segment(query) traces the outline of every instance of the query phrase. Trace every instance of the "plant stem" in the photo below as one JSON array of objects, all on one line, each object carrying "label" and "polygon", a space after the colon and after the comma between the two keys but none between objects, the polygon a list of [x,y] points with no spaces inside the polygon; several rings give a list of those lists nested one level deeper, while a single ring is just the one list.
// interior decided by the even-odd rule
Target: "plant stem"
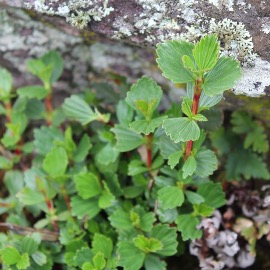
[{"label": "plant stem", "polygon": [[[192,105],[192,114],[195,115],[198,113],[199,103],[200,98],[202,90],[201,88],[202,80],[199,78],[197,78],[196,81],[194,88],[193,102]],[[189,141],[188,141],[186,145],[185,160],[187,160],[190,155],[191,151],[192,151],[193,141],[191,140]]]},{"label": "plant stem", "polygon": [[70,211],[72,210],[70,202],[70,199],[68,195],[65,187],[63,186],[61,186],[62,195],[66,203],[68,210]]},{"label": "plant stem", "polygon": [[50,126],[52,121],[52,113],[53,109],[52,104],[52,97],[50,92],[45,99],[46,116],[46,122],[48,126]]},{"label": "plant stem", "polygon": [[8,98],[8,100],[4,102],[6,113],[6,118],[8,123],[11,123],[11,115],[12,109],[10,100]]},{"label": "plant stem", "polygon": [[150,171],[152,167],[152,144],[153,134],[151,133],[147,135],[146,134],[147,144],[146,142],[147,159],[147,167],[149,171],[149,176],[150,180],[148,186],[149,191],[151,191],[152,187],[153,187],[154,181],[153,177]]}]

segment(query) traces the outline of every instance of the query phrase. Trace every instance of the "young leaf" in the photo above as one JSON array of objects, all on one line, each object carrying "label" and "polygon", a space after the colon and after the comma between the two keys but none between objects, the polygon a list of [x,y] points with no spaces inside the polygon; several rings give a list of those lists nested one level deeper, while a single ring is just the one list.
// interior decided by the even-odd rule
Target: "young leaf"
[{"label": "young leaf", "polygon": [[22,87],[18,89],[17,90],[18,95],[21,97],[25,97],[30,98],[30,99],[35,98],[39,100],[44,99],[48,94],[48,92],[44,87],[36,85],[34,86],[30,86]]},{"label": "young leaf", "polygon": [[103,270],[104,269],[106,265],[106,261],[104,257],[104,254],[103,254],[99,252],[93,257],[93,264],[94,262],[95,269],[99,270]]},{"label": "young leaf", "polygon": [[66,152],[64,148],[60,147],[54,147],[46,156],[43,162],[43,169],[47,172],[50,177],[55,178],[59,177],[64,176],[68,165],[68,157]]},{"label": "young leaf", "polygon": [[182,237],[184,241],[190,240],[194,240],[202,237],[202,231],[198,229],[197,228],[197,227],[200,223],[199,219],[197,217],[190,214],[182,214],[184,215],[179,215],[176,220],[177,227],[180,232],[182,233]]},{"label": "young leaf", "polygon": [[167,117],[168,116],[160,116],[162,117],[155,118],[149,121],[145,120],[137,120],[129,124],[130,128],[130,129],[138,133],[139,134],[144,133],[142,134],[148,135],[151,133],[153,133],[163,122]]},{"label": "young leaf", "polygon": [[27,253],[23,253],[25,254],[22,254],[19,260],[16,265],[17,269],[20,270],[27,269],[30,265],[30,261],[29,257]]},{"label": "young leaf", "polygon": [[199,70],[205,72],[211,70],[215,65],[217,61],[219,53],[219,47],[217,37],[216,35],[207,35],[201,39],[195,46],[193,50],[193,55],[197,66]]},{"label": "young leaf", "polygon": [[20,259],[21,256],[17,249],[14,247],[7,247],[1,250],[1,256],[3,263],[9,266],[16,264]]},{"label": "young leaf", "polygon": [[194,81],[194,78],[192,72],[185,68],[182,62],[182,57],[187,54],[193,60],[192,49],[194,48],[194,44],[183,41],[168,41],[157,45],[157,56],[158,54],[157,62],[159,66],[163,73],[163,76],[169,79],[174,83],[185,83]]},{"label": "young leaf", "polygon": [[84,199],[88,199],[96,196],[100,194],[101,194],[102,189],[98,179],[97,176],[92,173],[88,172],[89,173],[82,173],[74,176],[74,180],[79,196],[83,198]]},{"label": "young leaf", "polygon": [[111,206],[113,203],[115,199],[114,195],[112,194],[107,185],[105,181],[103,181],[104,190],[103,191],[99,199],[99,200],[98,204],[101,209],[105,209]]},{"label": "young leaf", "polygon": [[92,243],[92,245],[93,249],[92,249],[94,254],[96,254],[99,252],[100,252],[105,255],[103,256],[107,259],[110,259],[112,254],[113,248],[113,244],[111,239],[101,234],[97,233],[94,236]]},{"label": "young leaf", "polygon": [[234,87],[237,83],[241,77],[241,71],[239,62],[231,58],[225,57],[221,57],[217,62],[217,63],[213,69],[205,76],[204,82],[202,85],[202,87],[205,92],[208,96],[213,96],[221,94],[226,90],[228,90]]},{"label": "young leaf", "polygon": [[212,207],[206,204],[202,203],[201,204],[197,204],[193,205],[194,211],[198,216],[207,217],[212,215],[215,209],[215,208]]},{"label": "young leaf", "polygon": [[191,112],[192,101],[188,98],[183,98],[182,104],[181,105],[183,113],[188,117],[191,118],[193,117],[192,110]]},{"label": "young leaf", "polygon": [[111,129],[115,134],[116,136],[117,142],[116,147],[119,152],[127,152],[136,148],[143,144],[145,141],[143,137],[135,132],[131,130],[127,127],[120,125],[115,125],[115,127]]},{"label": "young leaf", "polygon": [[191,72],[196,73],[198,68],[197,67],[194,61],[194,59],[191,59],[190,56],[186,55],[185,54],[182,58],[182,61],[185,68],[190,70]]},{"label": "young leaf", "polygon": [[152,237],[158,240],[162,243],[163,247],[162,249],[156,252],[158,254],[162,256],[170,256],[174,255],[177,251],[178,242],[177,241],[177,237],[176,228],[172,228],[168,226],[170,225],[164,224],[161,224],[154,226],[153,230],[152,228],[151,237]]},{"label": "young leaf", "polygon": [[162,91],[161,89],[154,80],[145,76],[142,77],[142,78],[137,81],[137,83],[132,86],[130,91],[127,93],[126,102],[135,110],[140,114],[144,115],[147,121],[151,120],[152,116],[153,113],[159,104],[162,96]]},{"label": "young leaf", "polygon": [[204,203],[214,208],[218,208],[222,206],[226,203],[225,196],[224,191],[223,193],[222,187],[220,183],[206,182],[208,183],[201,184],[196,192],[204,198]]},{"label": "young leaf", "polygon": [[0,68],[0,100],[3,100],[9,98],[10,93],[12,88],[12,77],[11,75],[6,69]]},{"label": "young leaf", "polygon": [[193,174],[196,169],[197,165],[196,158],[195,160],[194,156],[189,156],[187,160],[186,160],[182,169],[183,171],[183,177],[184,179],[188,177],[189,176],[193,175]]},{"label": "young leaf", "polygon": [[172,170],[177,164],[178,164],[180,159],[183,155],[183,151],[176,151],[169,155],[168,160],[168,164]]},{"label": "young leaf", "polygon": [[213,174],[213,173],[217,168],[217,159],[213,151],[209,150],[200,149],[196,154],[195,157],[197,164],[195,174],[203,178]]},{"label": "young leaf", "polygon": [[145,253],[131,243],[126,241],[122,241],[118,243],[118,247],[117,252],[120,258],[119,261],[119,266],[123,266],[125,270],[140,270],[143,265],[145,257]]},{"label": "young leaf", "polygon": [[83,125],[85,125],[93,121],[98,119],[98,117],[85,101],[83,99],[76,95],[72,95],[71,97],[65,99],[63,107],[64,112],[66,116],[74,120],[78,121]]},{"label": "young leaf", "polygon": [[161,204],[162,208],[166,210],[167,209],[172,209],[178,207],[182,205],[184,201],[184,194],[182,190],[178,187],[162,187],[158,192],[158,200]]},{"label": "young leaf", "polygon": [[162,243],[158,240],[154,238],[148,238],[143,235],[138,235],[134,240],[133,238],[133,242],[137,248],[138,248],[146,253],[153,253],[158,251],[162,249],[163,247]]},{"label": "young leaf", "polygon": [[94,218],[100,211],[101,210],[98,206],[98,201],[94,198],[93,198],[86,200],[82,199],[78,196],[73,196],[71,200],[72,214],[72,215],[77,217],[78,219],[82,219],[86,216],[90,219]]},{"label": "young leaf", "polygon": [[193,116],[192,119],[196,121],[208,121],[206,117],[203,115],[201,114],[197,114]]},{"label": "young leaf", "polygon": [[181,117],[179,118],[172,118],[164,120],[163,124],[162,126],[165,131],[166,135],[169,136],[176,143],[181,142],[179,141],[185,142],[190,140],[195,141],[199,138],[200,134],[200,130],[196,122],[186,117]]}]

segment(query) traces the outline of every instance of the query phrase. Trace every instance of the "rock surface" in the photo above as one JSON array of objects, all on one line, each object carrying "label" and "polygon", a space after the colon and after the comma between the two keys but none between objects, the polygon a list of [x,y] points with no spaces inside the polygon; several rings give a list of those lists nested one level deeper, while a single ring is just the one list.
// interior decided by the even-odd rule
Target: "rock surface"
[{"label": "rock surface", "polygon": [[[217,33],[222,49],[222,54],[236,57],[243,65],[243,78],[234,91],[237,95],[242,93],[249,96],[257,96],[269,94],[270,84],[270,6],[267,0],[263,1],[257,0],[125,0],[27,0],[23,1],[15,0],[0,0],[2,7],[0,14],[0,64],[13,70],[17,76],[15,86],[23,84],[32,78],[19,75],[25,72],[25,58],[38,56],[50,49],[57,49],[64,55],[66,64],[65,74],[66,78],[71,78],[76,87],[87,86],[89,78],[89,71],[93,68],[99,72],[111,70],[121,73],[135,79],[143,73],[150,74],[162,83],[160,73],[153,64],[155,58],[153,49],[157,43],[168,39],[183,38],[194,42],[207,33]],[[106,38],[127,42],[123,43],[107,40]],[[92,44],[94,40],[100,40],[101,43]],[[62,85],[64,89],[69,89],[69,85]],[[139,45],[136,47],[130,45]]]}]

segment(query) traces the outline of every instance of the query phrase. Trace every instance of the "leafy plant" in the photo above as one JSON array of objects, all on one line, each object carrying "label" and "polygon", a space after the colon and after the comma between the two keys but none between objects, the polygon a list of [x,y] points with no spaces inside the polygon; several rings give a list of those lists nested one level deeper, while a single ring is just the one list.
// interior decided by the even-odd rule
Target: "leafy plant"
[{"label": "leafy plant", "polygon": [[[209,180],[218,167],[218,158],[209,145],[211,140],[219,156],[231,148],[224,143],[220,147],[219,142],[224,140],[219,130],[211,132],[209,141],[207,127],[207,109],[211,115],[213,107],[221,100],[223,92],[235,86],[241,75],[239,63],[231,58],[219,57],[219,45],[215,34],[202,38],[196,45],[183,41],[168,41],[157,46],[157,62],[165,77],[176,83],[187,83],[187,96],[183,97],[181,105],[175,104],[163,112],[159,109],[163,93],[161,87],[151,78],[144,76],[130,87],[123,77],[111,76],[117,82],[113,85],[91,85],[99,90],[96,95],[90,90],[66,98],[61,108],[52,108],[53,85],[60,77],[63,70],[63,60],[57,52],[53,51],[38,59],[31,59],[27,65],[29,71],[41,81],[42,85],[22,87],[12,92],[12,76],[4,69],[0,69],[0,98],[4,105],[0,108],[6,119],[6,130],[1,142],[0,166],[4,171],[5,197],[0,200],[0,211],[7,218],[0,225],[9,230],[8,234],[0,234],[0,253],[3,266],[7,269],[52,269],[57,263],[68,269],[98,270],[123,268],[127,270],[157,270],[167,269],[167,257],[182,253],[180,243],[201,238],[204,230],[200,227],[202,220],[213,215],[214,211],[225,204],[225,194],[220,183]],[[254,128],[251,118],[236,112],[232,119],[232,131],[238,135],[254,134],[246,136],[243,151],[251,151],[255,160],[253,151],[264,152],[264,148],[257,144],[253,137],[258,136],[266,146],[265,132],[259,124]],[[106,100],[115,109],[106,114]],[[39,126],[35,120],[45,120],[46,125]],[[246,172],[243,177],[255,176]],[[259,171],[262,162],[258,162]],[[18,147],[21,152],[17,155]]]}]

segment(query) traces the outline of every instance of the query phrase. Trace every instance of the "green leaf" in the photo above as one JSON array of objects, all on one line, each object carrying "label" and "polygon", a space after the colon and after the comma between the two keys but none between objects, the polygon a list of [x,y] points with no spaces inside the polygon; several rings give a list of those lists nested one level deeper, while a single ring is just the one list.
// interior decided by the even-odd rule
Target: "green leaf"
[{"label": "green leaf", "polygon": [[169,79],[174,83],[185,83],[189,82],[194,81],[194,78],[192,72],[185,68],[182,62],[182,57],[187,54],[193,60],[192,50],[195,46],[193,44],[183,41],[168,41],[157,45],[157,56],[158,54],[157,62],[159,66],[163,73],[163,76]]},{"label": "green leaf", "polygon": [[185,115],[190,118],[194,117],[193,116],[191,109],[192,105],[192,100],[188,98],[183,98],[182,105],[181,103],[182,110]]},{"label": "green leaf", "polygon": [[177,227],[180,232],[182,233],[182,237],[184,241],[190,240],[194,240],[202,237],[202,230],[195,228],[200,224],[200,220],[196,217],[190,214],[182,214],[184,215],[179,215],[176,220]]},{"label": "green leaf", "polygon": [[17,249],[14,247],[5,247],[5,248],[1,250],[1,256],[3,263],[9,266],[15,264],[20,260],[21,256]]},{"label": "green leaf", "polygon": [[212,215],[215,209],[215,208],[212,207],[206,204],[202,203],[201,204],[197,204],[193,205],[194,211],[196,216],[197,215],[204,217],[207,217]]},{"label": "green leaf", "polygon": [[20,97],[35,98],[39,100],[44,99],[48,94],[48,92],[44,87],[36,85],[34,86],[30,86],[22,87],[18,89],[17,88],[17,92]]},{"label": "green leaf", "polygon": [[154,238],[148,238],[143,235],[138,235],[137,237],[133,239],[133,241],[136,247],[137,247],[141,250],[147,253],[153,253],[158,251],[162,249],[163,247],[162,243],[158,240]]},{"label": "green leaf", "polygon": [[21,245],[21,252],[26,253],[30,255],[31,255],[37,251],[39,244],[39,243],[34,240],[31,236],[27,236],[23,238]]},{"label": "green leaf", "polygon": [[270,179],[270,175],[266,165],[262,158],[256,154],[251,152],[250,150],[240,149],[239,148],[236,152],[232,152],[228,157],[228,159],[225,168],[226,166],[226,173],[228,180],[239,180],[243,178],[246,180],[248,180],[252,178],[264,179],[266,180]]},{"label": "green leaf", "polygon": [[224,205],[225,205],[226,201],[225,198],[225,194],[222,189],[222,187],[220,183],[206,182],[208,183],[201,184],[196,192],[204,198],[204,203],[214,208],[218,208]]},{"label": "green leaf", "polygon": [[184,201],[184,194],[182,190],[178,187],[163,187],[165,188],[161,188],[158,192],[158,201],[160,202],[163,209],[172,209],[178,207],[182,205]]},{"label": "green leaf", "polygon": [[166,263],[157,256],[152,255],[148,254],[147,256],[146,254],[144,265],[146,270],[164,270],[168,269],[165,267],[167,266]]},{"label": "green leaf", "polygon": [[45,198],[43,194],[38,192],[35,190],[33,190],[28,187],[24,187],[16,196],[24,205],[35,205],[41,203],[45,201]]},{"label": "green leaf", "polygon": [[43,252],[37,251],[34,253],[33,253],[31,257],[32,257],[32,258],[35,262],[37,264],[40,266],[44,265],[47,263],[47,259],[46,255]]},{"label": "green leaf", "polygon": [[168,160],[168,164],[172,170],[177,164],[178,164],[180,159],[183,155],[183,151],[176,151],[169,155]]},{"label": "green leaf", "polygon": [[131,243],[126,241],[122,241],[118,243],[118,247],[117,251],[119,258],[120,256],[119,262],[119,266],[123,266],[125,270],[140,270],[143,265],[145,257],[145,253]]},{"label": "green leaf", "polygon": [[155,118],[149,121],[147,120],[137,120],[131,123],[130,124],[129,126],[131,130],[133,130],[139,134],[144,133],[142,134],[148,135],[151,133],[153,133],[163,122],[167,117],[168,116],[160,116],[162,117]]},{"label": "green leaf", "polygon": [[12,168],[13,167],[13,163],[12,160],[10,160],[3,156],[0,156],[0,169],[4,170],[8,170]]},{"label": "green leaf", "polygon": [[186,190],[185,192],[184,192],[188,200],[191,204],[199,204],[205,202],[205,199],[200,195],[194,192]]},{"label": "green leaf", "polygon": [[64,148],[60,147],[54,147],[46,156],[44,160],[42,165],[43,169],[47,172],[50,177],[55,178],[59,177],[64,176],[68,165],[68,157],[66,152]]},{"label": "green leaf", "polygon": [[133,228],[132,221],[131,223],[130,215],[122,210],[123,209],[119,209],[115,211],[114,211],[112,215],[109,218],[111,225],[115,228],[121,230],[129,230]]},{"label": "green leaf", "polygon": [[174,255],[177,251],[178,242],[177,241],[177,237],[176,228],[172,228],[168,226],[170,225],[164,224],[165,225],[159,224],[154,227],[151,233],[151,237],[152,237],[158,240],[162,243],[163,247],[162,249],[156,252],[158,254],[162,256],[170,256]]},{"label": "green leaf", "polygon": [[111,129],[115,134],[116,136],[117,142],[116,147],[119,152],[127,152],[132,150],[138,147],[144,143],[146,141],[145,140],[142,136],[131,130],[127,127],[120,125],[115,125],[115,127]]},{"label": "green leaf", "polygon": [[93,198],[86,200],[82,199],[78,196],[73,196],[71,200],[72,211],[72,215],[78,217],[76,218],[82,219],[86,216],[90,219],[94,218],[100,211],[100,209],[98,206],[98,201],[94,198]]},{"label": "green leaf", "polygon": [[144,115],[147,121],[151,120],[152,116],[153,113],[159,104],[162,96],[162,91],[161,89],[154,80],[145,76],[142,77],[142,78],[137,81],[137,83],[132,86],[130,91],[127,93],[126,102],[135,110],[140,114]]},{"label": "green leaf", "polygon": [[12,77],[10,73],[6,69],[0,68],[0,100],[3,100],[9,98],[10,93],[12,89]]},{"label": "green leaf", "polygon": [[119,153],[115,146],[110,143],[109,143],[105,145],[98,151],[98,152],[95,157],[95,158],[99,164],[100,163],[104,165],[108,165],[111,163],[115,162],[119,155]]},{"label": "green leaf", "polygon": [[202,87],[205,92],[208,96],[212,96],[221,94],[226,90],[228,90],[234,87],[237,83],[241,77],[241,71],[239,62],[231,58],[225,57],[221,57],[217,62],[217,63],[213,69],[205,76],[204,82],[202,85]]},{"label": "green leaf", "polygon": [[197,114],[193,116],[192,119],[196,121],[208,121],[208,120],[204,115],[200,114]]},{"label": "green leaf", "polygon": [[65,99],[63,106],[64,113],[65,113],[67,117],[73,120],[79,121],[82,125],[85,125],[93,121],[98,119],[98,117],[94,112],[83,99],[76,95],[72,95],[71,97]]},{"label": "green leaf", "polygon": [[177,143],[179,144],[174,143],[169,137],[164,134],[158,138],[158,140],[157,144],[160,150],[161,155],[164,159],[168,159],[170,155],[172,155],[174,152],[181,151],[182,147],[182,143]]},{"label": "green leaf", "polygon": [[106,265],[106,261],[104,257],[104,254],[103,254],[99,252],[93,257],[93,261],[94,265],[97,270],[102,270],[104,269]]},{"label": "green leaf", "polygon": [[11,171],[9,171],[5,172],[4,181],[6,189],[7,188],[10,195],[14,196],[23,188],[24,184],[24,179],[23,174],[21,171],[13,170]]},{"label": "green leaf", "polygon": [[199,70],[204,72],[207,71],[211,70],[216,64],[218,58],[219,52],[219,47],[217,37],[216,35],[207,35],[201,39],[195,46],[193,50],[193,55],[197,66]]},{"label": "green leaf", "polygon": [[195,157],[197,164],[195,174],[203,178],[213,174],[213,173],[217,168],[217,159],[213,151],[209,150],[200,149],[196,154]]},{"label": "green leaf", "polygon": [[183,171],[183,177],[184,179],[188,177],[189,176],[193,175],[195,170],[196,170],[197,165],[196,158],[195,160],[194,156],[189,156],[187,160],[186,160],[182,169]]},{"label": "green leaf", "polygon": [[195,141],[199,138],[200,134],[200,130],[196,122],[186,117],[181,117],[179,118],[173,118],[167,119],[164,121],[162,126],[165,131],[166,135],[169,136],[176,143],[181,142],[179,141],[185,142],[190,140]]},{"label": "green leaf", "polygon": [[22,254],[19,260],[16,265],[18,267],[16,268],[20,270],[23,269],[27,269],[30,265],[30,261],[29,257],[27,253],[23,253],[25,254]]},{"label": "green leaf", "polygon": [[74,153],[73,156],[73,160],[76,162],[80,162],[84,161],[88,154],[90,149],[92,148],[92,145],[89,136],[86,134],[84,134],[79,143],[77,146],[77,148]]},{"label": "green leaf", "polygon": [[53,68],[50,80],[51,84],[57,81],[60,77],[63,71],[64,65],[63,59],[60,54],[56,51],[52,50],[47,53],[41,58],[43,62],[47,65],[52,65]]},{"label": "green leaf", "polygon": [[100,252],[105,255],[103,256],[107,259],[110,259],[113,251],[113,244],[111,239],[101,234],[97,233],[94,236],[92,243],[93,250],[94,254],[98,254],[96,253]]},{"label": "green leaf", "polygon": [[102,193],[100,192],[102,191],[100,183],[96,175],[92,173],[88,172],[89,173],[82,173],[74,176],[74,180],[79,196],[83,198],[84,199],[88,199],[96,196]]},{"label": "green leaf", "polygon": [[120,100],[117,105],[116,108],[116,113],[118,121],[121,125],[127,125],[132,121],[134,113],[133,109],[127,104],[125,100]]},{"label": "green leaf", "polygon": [[182,57],[182,61],[185,68],[190,70],[191,72],[196,73],[197,69],[197,67],[194,61],[195,60],[189,57],[191,56],[185,55]]},{"label": "green leaf", "polygon": [[109,189],[105,181],[103,181],[104,190],[103,191],[99,199],[99,203],[98,201],[99,206],[101,209],[105,209],[111,206],[115,200],[115,198],[114,196]]}]

